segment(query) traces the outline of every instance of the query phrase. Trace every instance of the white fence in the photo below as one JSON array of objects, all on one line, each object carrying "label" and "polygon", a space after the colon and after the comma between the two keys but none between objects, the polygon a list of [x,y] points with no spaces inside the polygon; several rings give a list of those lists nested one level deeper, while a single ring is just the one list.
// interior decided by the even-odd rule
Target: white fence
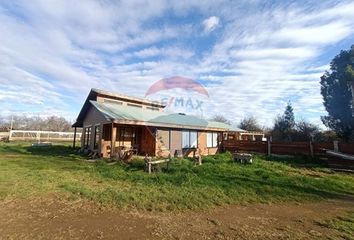
[{"label": "white fence", "polygon": [[[74,132],[62,132],[42,131],[38,131],[18,130],[11,130],[9,134],[9,140],[12,141],[16,140],[29,141],[36,141],[40,142],[47,141],[73,141],[74,137]],[[76,133],[76,141],[80,141],[81,137],[81,131],[80,133]]]}]

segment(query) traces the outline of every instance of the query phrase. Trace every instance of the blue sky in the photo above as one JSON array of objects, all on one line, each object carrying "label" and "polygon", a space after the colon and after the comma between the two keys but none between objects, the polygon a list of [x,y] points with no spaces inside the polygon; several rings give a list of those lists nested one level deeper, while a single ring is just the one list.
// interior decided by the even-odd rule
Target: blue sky
[{"label": "blue sky", "polygon": [[[0,1],[0,105],[1,115],[21,114],[50,115],[59,115],[71,120],[75,119],[90,88],[99,88],[144,98],[146,90],[155,82],[163,78],[177,75],[194,79],[203,84],[211,96],[204,102],[203,117],[211,116],[217,113],[224,115],[235,123],[245,116],[254,115],[262,124],[270,125],[277,114],[282,113],[287,102],[291,100],[297,117],[320,124],[320,116],[325,114],[320,93],[319,77],[323,74],[332,58],[342,49],[348,49],[354,42],[354,1],[192,1],[60,1]],[[180,94],[176,92],[165,92],[165,94]]]}]

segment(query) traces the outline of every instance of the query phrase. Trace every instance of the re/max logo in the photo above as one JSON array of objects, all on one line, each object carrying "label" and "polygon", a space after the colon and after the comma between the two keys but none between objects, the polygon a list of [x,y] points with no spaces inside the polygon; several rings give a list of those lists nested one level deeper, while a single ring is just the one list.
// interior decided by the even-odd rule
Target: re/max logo
[{"label": "re/max logo", "polygon": [[191,97],[187,98],[181,97],[173,97],[169,98],[165,97],[167,98],[162,98],[160,103],[166,106],[167,107],[176,107],[174,108],[182,107],[195,110],[199,110],[202,111],[202,109],[203,101],[201,101],[197,99],[192,99]]}]

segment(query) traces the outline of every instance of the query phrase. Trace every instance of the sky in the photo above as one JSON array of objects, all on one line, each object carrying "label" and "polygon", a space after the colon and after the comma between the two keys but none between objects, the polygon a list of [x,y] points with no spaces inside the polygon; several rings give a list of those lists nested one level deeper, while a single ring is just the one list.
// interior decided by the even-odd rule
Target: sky
[{"label": "sky", "polygon": [[[202,116],[207,118],[219,113],[235,123],[247,116],[255,116],[262,125],[270,126],[276,115],[282,113],[288,101],[292,103],[296,118],[310,121],[317,124],[321,123],[320,116],[325,115],[319,81],[325,70],[329,69],[330,60],[343,49],[349,49],[354,42],[354,1],[260,1],[256,0],[238,1],[207,1],[195,0],[163,1],[159,0],[149,1],[89,1],[15,0],[0,2],[0,116],[28,114],[43,116],[58,115],[74,122],[91,87],[144,98],[148,88],[158,80],[173,76],[180,76],[192,79],[201,84],[210,93],[207,98],[192,92],[184,92],[185,96],[203,100]],[[150,98],[160,99],[164,97],[181,96],[181,88],[162,92]]]}]

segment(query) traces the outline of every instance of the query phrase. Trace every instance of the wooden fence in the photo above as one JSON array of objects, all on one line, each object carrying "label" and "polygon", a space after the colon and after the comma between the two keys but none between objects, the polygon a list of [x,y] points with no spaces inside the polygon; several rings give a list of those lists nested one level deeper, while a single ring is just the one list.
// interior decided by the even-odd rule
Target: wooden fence
[{"label": "wooden fence", "polygon": [[352,144],[337,142],[318,143],[314,142],[290,142],[268,141],[269,142],[261,141],[253,141],[231,140],[224,140],[222,144],[224,150],[230,151],[232,152],[236,151],[255,152],[266,154],[295,155],[310,155],[308,156],[323,155],[325,152],[325,150],[331,150],[338,151],[349,154],[354,154],[354,144]]}]

